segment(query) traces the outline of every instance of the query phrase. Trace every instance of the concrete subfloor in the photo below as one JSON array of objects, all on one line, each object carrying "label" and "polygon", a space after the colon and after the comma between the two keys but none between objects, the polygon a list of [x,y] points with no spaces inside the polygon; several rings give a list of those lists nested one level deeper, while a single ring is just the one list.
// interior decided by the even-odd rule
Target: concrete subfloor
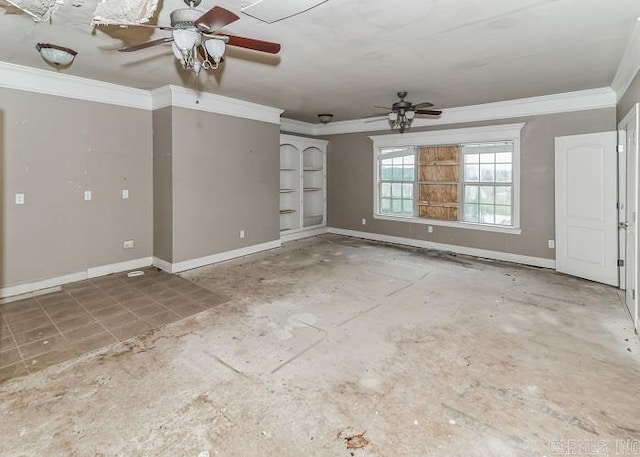
[{"label": "concrete subfloor", "polygon": [[539,269],[421,250],[383,245],[345,237],[328,235],[288,244],[281,249],[187,272],[185,277],[206,288],[231,296],[231,301],[153,332],[0,385],[0,439],[2,455],[21,456],[331,456],[538,456],[565,455],[578,446],[605,448],[608,456],[640,439],[640,342],[614,288]]}]

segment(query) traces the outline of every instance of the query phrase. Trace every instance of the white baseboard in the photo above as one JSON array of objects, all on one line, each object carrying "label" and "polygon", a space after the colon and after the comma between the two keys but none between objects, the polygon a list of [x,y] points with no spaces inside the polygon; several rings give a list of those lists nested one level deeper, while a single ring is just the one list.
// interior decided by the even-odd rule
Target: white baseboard
[{"label": "white baseboard", "polygon": [[153,266],[154,266],[168,273],[172,273],[172,264],[169,262],[159,258],[155,257],[153,257]]},{"label": "white baseboard", "polygon": [[153,257],[148,257],[144,258],[136,259],[103,266],[89,268],[87,271],[87,275],[89,279],[114,273],[138,269],[152,265],[153,261]]},{"label": "white baseboard", "polygon": [[170,263],[160,259],[154,258],[154,265],[159,268],[167,272],[173,273],[177,273],[196,268],[257,253],[277,248],[282,244],[280,240],[275,240],[270,242],[250,246],[203,257],[175,263]]},{"label": "white baseboard", "polygon": [[4,298],[28,293],[43,289],[50,288],[73,282],[81,281],[87,279],[87,272],[79,272],[58,277],[46,279],[34,282],[8,286],[0,289],[0,298]]},{"label": "white baseboard", "polygon": [[290,232],[281,233],[280,240],[282,242],[287,242],[315,236],[327,233],[327,227],[317,227],[319,228],[305,229],[301,229],[296,231]]},{"label": "white baseboard", "polygon": [[74,273],[62,276],[0,288],[0,298],[6,298],[30,293],[74,282],[80,281],[105,275],[144,267],[152,264],[152,258],[148,257],[119,263],[90,268],[86,271]]},{"label": "white baseboard", "polygon": [[510,262],[546,268],[555,269],[555,260],[521,255],[496,251],[486,250],[455,245],[445,244],[415,239],[392,236],[330,227],[326,230],[330,233],[384,242],[436,250],[447,251],[459,254]]}]

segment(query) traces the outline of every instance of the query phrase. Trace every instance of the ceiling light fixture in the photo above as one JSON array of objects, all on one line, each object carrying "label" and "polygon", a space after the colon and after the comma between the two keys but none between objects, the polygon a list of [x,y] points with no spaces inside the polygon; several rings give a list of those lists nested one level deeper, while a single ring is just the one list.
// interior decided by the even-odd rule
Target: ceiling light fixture
[{"label": "ceiling light fixture", "polygon": [[175,57],[179,60],[182,65],[183,69],[193,71],[194,74],[198,75],[201,69],[217,69],[222,60],[226,47],[225,43],[229,38],[221,36],[202,41],[202,35],[195,29],[177,29],[173,31],[173,42],[172,47]]},{"label": "ceiling light fixture", "polygon": [[190,9],[182,9],[174,10],[171,14],[171,24],[175,27],[172,33],[173,42],[172,47],[175,57],[179,60],[182,65],[183,69],[192,71],[197,76],[203,67],[206,70],[213,69],[217,69],[225,51],[226,43],[229,39],[227,36],[213,36],[206,40],[203,40],[202,30],[195,25],[202,15],[202,12],[192,8],[201,2],[192,0],[188,2]]},{"label": "ceiling light fixture", "polygon": [[410,127],[412,123],[415,116],[415,110],[406,110],[401,108],[397,111],[393,111],[389,113],[388,118],[390,125],[392,129],[399,129],[400,133],[404,133],[404,131]]},{"label": "ceiling light fixture", "polygon": [[77,52],[72,49],[47,43],[38,43],[35,47],[45,61],[50,64],[57,67],[68,67],[74,60]]},{"label": "ceiling light fixture", "polygon": [[333,114],[323,113],[317,115],[320,122],[324,124],[327,124],[332,121],[333,117]]}]

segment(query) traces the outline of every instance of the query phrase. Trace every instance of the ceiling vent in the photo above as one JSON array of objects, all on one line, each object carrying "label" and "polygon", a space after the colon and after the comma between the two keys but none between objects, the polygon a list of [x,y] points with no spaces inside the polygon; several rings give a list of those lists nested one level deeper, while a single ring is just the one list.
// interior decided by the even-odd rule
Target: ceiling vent
[{"label": "ceiling vent", "polygon": [[328,0],[259,0],[249,5],[241,8],[242,12],[267,23],[272,23],[299,14],[317,6]]}]

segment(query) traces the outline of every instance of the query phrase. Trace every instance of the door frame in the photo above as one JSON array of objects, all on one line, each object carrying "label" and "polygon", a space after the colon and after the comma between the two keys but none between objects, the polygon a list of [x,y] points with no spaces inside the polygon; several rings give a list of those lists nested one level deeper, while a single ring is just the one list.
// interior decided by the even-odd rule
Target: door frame
[{"label": "door frame", "polygon": [[[628,189],[627,176],[627,154],[630,152],[635,154],[635,185],[636,195],[635,213],[638,214],[638,202],[640,195],[639,168],[640,154],[639,156],[640,148],[638,138],[640,131],[640,104],[636,103],[618,124],[618,219],[619,223],[623,223],[627,222],[627,213],[626,197]],[[619,228],[618,233],[619,246],[618,244],[619,259],[624,260],[625,266],[619,267],[620,289],[626,289],[626,231]],[[636,138],[634,151],[627,151],[626,127],[631,121],[635,116],[635,124]],[[638,305],[638,293],[631,304],[626,303],[626,293],[625,295],[625,303],[634,321],[634,325],[637,331],[640,324],[634,314],[637,313]],[[638,234],[636,229],[635,258],[634,266],[636,279],[635,284],[637,289],[640,282],[638,238]]]}]

